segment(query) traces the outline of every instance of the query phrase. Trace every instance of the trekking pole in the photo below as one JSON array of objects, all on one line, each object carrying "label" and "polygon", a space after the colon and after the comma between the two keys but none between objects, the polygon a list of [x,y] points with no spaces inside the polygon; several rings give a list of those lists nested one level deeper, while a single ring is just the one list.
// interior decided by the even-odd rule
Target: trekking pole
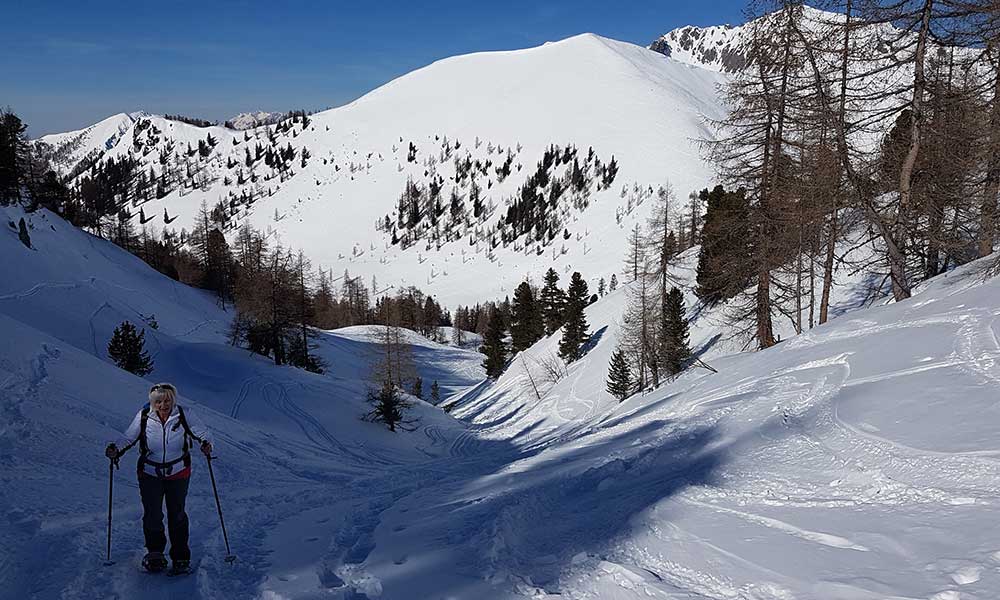
[{"label": "trekking pole", "polygon": [[108,515],[107,538],[107,555],[106,560],[103,564],[107,566],[113,565],[115,563],[111,559],[112,519],[113,493],[113,475],[117,460],[109,458],[109,492]]},{"label": "trekking pole", "polygon": [[226,547],[227,553],[224,559],[226,563],[231,563],[236,560],[236,556],[231,553],[226,530],[222,511],[212,464],[213,457],[206,455],[206,458],[210,475],[215,500]]}]

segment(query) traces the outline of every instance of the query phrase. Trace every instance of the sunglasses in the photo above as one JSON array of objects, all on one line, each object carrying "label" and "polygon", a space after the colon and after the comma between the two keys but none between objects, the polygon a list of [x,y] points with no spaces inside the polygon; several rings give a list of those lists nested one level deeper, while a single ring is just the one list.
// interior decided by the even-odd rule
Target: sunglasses
[{"label": "sunglasses", "polygon": [[176,389],[173,385],[169,384],[157,384],[150,387],[150,392],[158,390],[168,390],[176,393]]}]

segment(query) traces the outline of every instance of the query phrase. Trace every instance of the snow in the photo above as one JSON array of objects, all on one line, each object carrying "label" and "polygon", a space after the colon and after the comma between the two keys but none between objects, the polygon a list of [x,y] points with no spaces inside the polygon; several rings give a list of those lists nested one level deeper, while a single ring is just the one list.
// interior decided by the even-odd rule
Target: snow
[{"label": "snow", "polygon": [[127,114],[119,113],[81,130],[43,136],[38,140],[54,148],[58,154],[50,163],[56,173],[62,176],[68,175],[74,167],[92,153],[103,153],[115,147],[123,135],[131,129],[136,117]]},{"label": "snow", "polygon": [[[257,185],[236,186],[236,170],[243,169],[245,150],[259,141],[243,142],[244,132],[215,127],[203,128],[150,116],[163,138],[153,151],[135,151],[133,127],[107,157],[132,153],[146,169],[162,170],[158,159],[167,139],[181,152],[211,134],[219,142],[204,167],[205,189],[184,189],[141,205],[151,225],[161,229],[163,209],[177,219],[171,226],[191,230],[202,200],[211,207],[227,194],[257,187],[266,193],[238,219],[263,230],[271,228],[287,243],[304,251],[317,266],[339,273],[346,269],[366,282],[375,276],[381,285],[417,286],[449,307],[505,297],[528,275],[538,276],[551,266],[565,278],[579,270],[596,290],[598,280],[617,271],[629,228],[648,217],[652,194],[660,184],[672,183],[678,197],[678,212],[690,191],[712,183],[711,168],[700,160],[696,140],[711,134],[706,120],[723,116],[715,88],[726,76],[673,61],[641,47],[586,33],[563,40],[524,50],[478,53],[445,59],[398,78],[345,106],[314,114],[307,130],[278,137],[279,146],[307,147],[312,157],[304,170],[296,159],[290,180],[268,179],[263,171]],[[439,248],[421,242],[406,250],[390,243],[390,234],[376,232],[374,223],[394,211],[408,176],[426,184],[427,157],[440,157],[444,137],[463,146],[453,155],[500,162],[498,148],[515,153],[515,164],[523,165],[501,184],[493,174],[491,188],[482,177],[483,196],[495,205],[495,212],[482,227],[471,227],[465,236]],[[566,217],[567,241],[560,236],[539,255],[533,246],[523,250],[503,246],[490,253],[486,243],[469,244],[472,233],[494,226],[506,212],[506,202],[529,177],[547,147],[573,143],[584,156],[591,147],[604,164],[613,156],[621,167],[612,189],[593,192],[589,207]],[[447,200],[454,171],[453,158],[432,167],[446,181],[443,197]],[[410,142],[418,148],[417,163],[408,163],[405,156]],[[249,131],[267,144],[263,128]],[[239,165],[226,169],[229,157]],[[265,188],[278,189],[269,197]]]},{"label": "snow", "polygon": [[252,129],[261,125],[276,123],[280,121],[284,114],[280,112],[256,111],[240,113],[227,120],[235,129],[240,130]]},{"label": "snow", "polygon": [[[15,208],[4,208],[3,223],[24,217],[30,225],[33,249],[25,248],[6,224],[0,234],[4,255],[17,257],[0,267],[0,328],[7,343],[0,352],[0,462],[4,463],[0,507],[6,516],[0,527],[5,549],[0,556],[6,594],[22,597],[140,597],[151,583],[136,573],[141,544],[132,457],[126,457],[124,471],[116,474],[115,548],[119,565],[113,570],[93,569],[103,550],[107,479],[101,448],[123,430],[143,403],[150,383],[165,380],[177,383],[182,403],[195,407],[215,434],[220,459],[215,467],[228,517],[229,532],[243,563],[211,584],[200,578],[171,585],[208,596],[257,595],[258,573],[269,554],[259,529],[335,497],[367,496],[366,473],[402,470],[446,453],[440,440],[458,437],[465,427],[441,411],[413,398],[414,432],[399,436],[359,419],[367,411],[365,378],[373,352],[368,329],[321,333],[318,352],[332,367],[323,377],[276,365],[225,343],[225,331],[232,314],[222,311],[210,296],[167,279],[117,247],[77,230],[45,210],[27,215]],[[480,354],[435,344],[413,335],[414,355],[420,357],[419,373],[429,382],[438,378],[443,390],[460,389],[481,381]],[[115,325],[126,318],[141,324],[154,313],[159,329],[146,328],[146,344],[156,368],[145,380],[113,367],[103,350]],[[228,568],[213,551],[222,547],[212,496],[200,463],[189,503],[201,573]],[[335,491],[358,478],[349,494]],[[55,573],[49,562],[58,555]]]},{"label": "snow", "polygon": [[[321,352],[332,368],[323,376],[277,366],[225,343],[226,314],[204,293],[171,282],[118,248],[72,228],[45,210],[29,215],[5,207],[3,221],[29,220],[34,250],[26,249],[8,226],[0,234],[0,326],[8,342],[0,350],[0,539],[0,571],[9,597],[380,598],[707,598],[776,599],[993,598],[1000,587],[999,546],[994,534],[1000,485],[1000,376],[1000,278],[985,279],[983,262],[972,263],[928,282],[910,302],[861,308],[856,299],[869,281],[845,277],[833,296],[840,318],[762,352],[742,353],[717,341],[719,314],[701,310],[692,326],[692,343],[719,373],[693,368],[667,384],[619,403],[603,391],[608,359],[615,346],[626,289],[607,295],[586,311],[597,342],[558,382],[544,381],[539,364],[556,350],[557,338],[545,338],[516,359],[497,383],[483,382],[480,355],[407,334],[425,382],[437,377],[449,391],[450,414],[416,400],[414,431],[394,434],[359,419],[375,327],[357,327],[321,333]],[[129,423],[151,381],[171,380],[217,435],[219,460],[214,465],[236,563],[228,565],[203,462],[197,461],[188,504],[196,569],[188,578],[166,580],[140,573],[139,509],[130,459],[115,478],[113,566],[103,568],[108,470],[102,446]],[[143,380],[115,368],[101,351],[115,323],[154,312],[160,329],[145,328],[157,370]],[[681,279],[693,260],[685,255],[674,273]],[[532,369],[542,398],[535,396],[524,369]]]}]

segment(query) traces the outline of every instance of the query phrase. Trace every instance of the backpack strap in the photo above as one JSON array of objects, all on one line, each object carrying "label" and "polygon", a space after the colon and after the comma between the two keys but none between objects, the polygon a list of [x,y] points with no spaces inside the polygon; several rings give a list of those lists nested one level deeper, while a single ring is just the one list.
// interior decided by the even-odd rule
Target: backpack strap
[{"label": "backpack strap", "polygon": [[140,446],[140,455],[148,454],[148,444],[146,438],[146,430],[150,406],[147,402],[141,411],[140,422],[140,429],[138,437],[118,452],[118,457],[120,457],[127,451],[138,443]]},{"label": "backpack strap", "polygon": [[194,434],[189,425],[186,419],[184,411],[182,407],[178,403],[177,407],[179,420],[181,424],[185,431],[186,436],[200,444],[204,443],[205,440],[201,438]]},{"label": "backpack strap", "polygon": [[148,402],[144,407],[141,413],[140,426],[140,431],[138,439],[140,450],[140,459],[144,459],[149,454],[149,450],[147,438],[147,428],[149,417],[150,407]]},{"label": "backpack strap", "polygon": [[193,433],[187,421],[183,408],[178,403],[177,407],[178,413],[178,419],[185,432],[183,450],[183,457],[185,467],[191,467],[190,445],[189,440],[194,440],[200,444],[204,443],[204,440]]}]

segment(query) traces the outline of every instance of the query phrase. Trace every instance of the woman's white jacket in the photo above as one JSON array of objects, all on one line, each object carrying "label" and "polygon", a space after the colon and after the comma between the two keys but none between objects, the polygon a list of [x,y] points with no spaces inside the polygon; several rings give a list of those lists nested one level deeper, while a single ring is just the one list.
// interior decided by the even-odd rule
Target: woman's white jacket
[{"label": "woman's white jacket", "polygon": [[[149,453],[146,459],[159,463],[168,463],[183,457],[185,431],[180,419],[179,405],[175,403],[174,407],[165,422],[161,420],[156,410],[150,407],[146,427],[146,437]],[[193,411],[189,408],[183,408],[184,417],[192,433],[202,441],[212,442],[211,433]],[[116,444],[120,450],[137,441],[140,436],[142,409],[136,415],[126,431]],[[149,464],[143,464],[144,473],[154,476],[166,477],[184,469],[183,461],[175,464],[166,472],[158,474],[155,467]],[[196,440],[189,440],[189,450],[198,450],[200,442]]]}]

